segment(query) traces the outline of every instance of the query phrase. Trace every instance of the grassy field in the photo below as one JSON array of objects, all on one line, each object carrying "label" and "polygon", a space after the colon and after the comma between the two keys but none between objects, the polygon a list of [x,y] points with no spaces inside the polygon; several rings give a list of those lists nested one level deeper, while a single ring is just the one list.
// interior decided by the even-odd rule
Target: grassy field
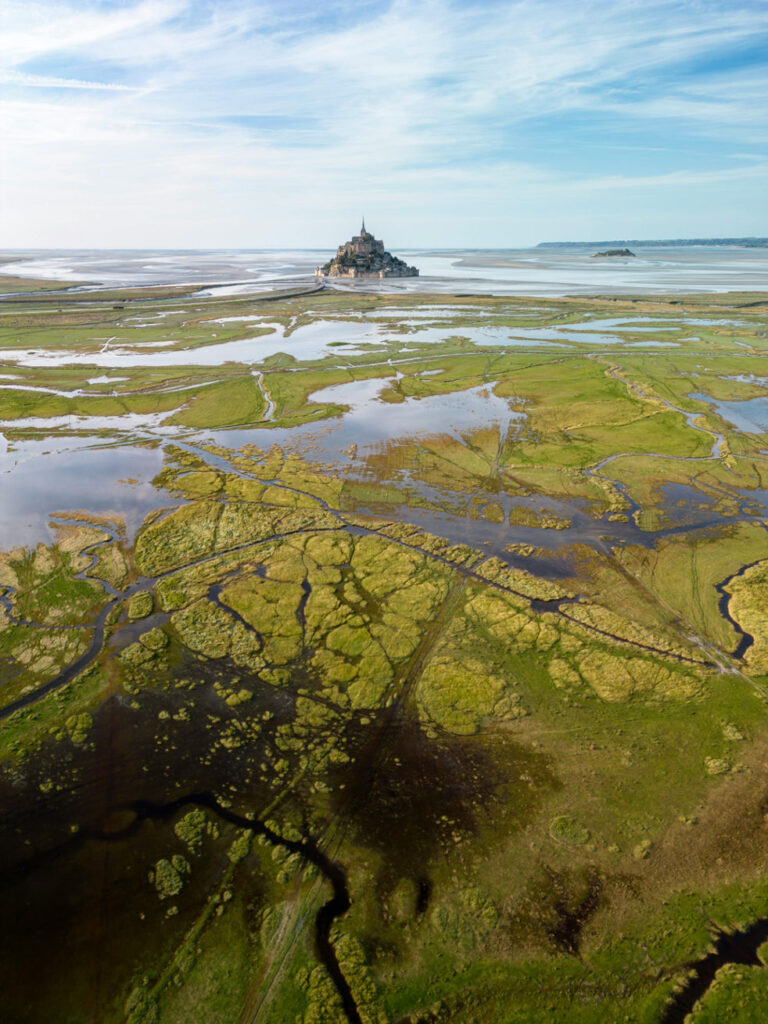
[{"label": "grassy field", "polygon": [[[766,434],[736,429],[706,400],[738,402],[768,395],[764,371],[768,306],[760,295],[548,300],[365,296],[326,291],[286,298],[127,294],[10,298],[0,303],[0,420],[10,459],[34,466],[39,452],[151,445],[164,452],[155,505],[135,535],[124,524],[131,504],[99,516],[60,505],[53,533],[0,555],[0,776],[6,820],[0,839],[5,888],[0,975],[9,1020],[174,1022],[188,1021],[566,1024],[661,1021],[715,935],[768,923],[765,797],[768,726]],[[752,1021],[765,998],[766,970],[756,952],[749,966],[723,962],[693,1009],[692,1021]],[[276,333],[284,350],[196,364],[194,353]],[[307,348],[319,323],[331,340],[323,350]],[[130,354],[135,363],[103,364],[109,350]],[[367,341],[349,344],[354,323]]]}]

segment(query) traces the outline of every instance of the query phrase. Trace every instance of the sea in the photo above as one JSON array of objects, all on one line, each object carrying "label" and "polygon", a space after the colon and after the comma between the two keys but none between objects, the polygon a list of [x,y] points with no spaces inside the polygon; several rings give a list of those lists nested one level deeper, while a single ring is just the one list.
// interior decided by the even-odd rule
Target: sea
[{"label": "sea", "polygon": [[[735,291],[768,291],[768,249],[731,246],[633,246],[634,257],[595,257],[596,247],[486,250],[399,250],[395,254],[420,270],[418,278],[328,281],[332,287],[342,290],[400,293],[433,293],[471,295],[520,295],[547,296],[716,292]],[[86,291],[127,286],[198,285],[202,294],[224,295],[309,285],[314,279],[314,269],[332,256],[332,249],[118,250],[0,250],[0,274],[59,281],[68,288]]]}]

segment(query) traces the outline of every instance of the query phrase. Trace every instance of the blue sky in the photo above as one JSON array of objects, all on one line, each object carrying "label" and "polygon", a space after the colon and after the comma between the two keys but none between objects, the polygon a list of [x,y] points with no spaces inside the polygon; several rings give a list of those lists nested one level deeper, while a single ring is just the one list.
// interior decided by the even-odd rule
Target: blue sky
[{"label": "blue sky", "polygon": [[0,0],[0,247],[330,247],[351,234],[364,211],[369,227],[393,247],[516,247],[549,240],[768,234],[768,0],[411,0],[310,3],[303,0]]}]

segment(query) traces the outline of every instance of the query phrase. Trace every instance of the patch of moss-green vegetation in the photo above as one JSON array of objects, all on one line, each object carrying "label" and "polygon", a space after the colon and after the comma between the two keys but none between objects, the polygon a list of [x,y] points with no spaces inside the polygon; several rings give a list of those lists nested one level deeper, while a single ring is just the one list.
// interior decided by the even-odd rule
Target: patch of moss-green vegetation
[{"label": "patch of moss-green vegetation", "polygon": [[177,424],[190,427],[226,427],[257,422],[262,419],[265,409],[264,396],[251,374],[238,379],[210,384],[198,390],[188,404],[165,421],[169,424]]},{"label": "patch of moss-green vegetation", "polygon": [[159,860],[150,873],[150,881],[155,887],[161,900],[178,895],[184,886],[184,875],[190,871],[190,864],[178,854],[169,860],[164,858]]},{"label": "patch of moss-green vegetation", "polygon": [[[768,557],[768,532],[760,525],[743,524],[738,526],[675,535],[661,539],[653,548],[627,547],[616,553],[622,564],[641,579],[645,585],[678,612],[693,629],[726,650],[733,650],[738,639],[731,624],[721,614],[716,586],[736,574],[743,565],[761,556]],[[739,586],[740,576],[730,586]],[[632,606],[626,610],[631,615]]]},{"label": "patch of moss-green vegetation", "polygon": [[562,815],[552,820],[549,827],[549,834],[557,842],[570,846],[584,846],[590,840],[590,831],[568,816]]},{"label": "patch of moss-green vegetation", "polygon": [[206,837],[218,838],[220,830],[216,822],[203,809],[195,809],[188,812],[175,823],[174,830],[179,839],[187,846],[190,854],[194,855],[200,852],[204,841]]},{"label": "patch of moss-green vegetation", "polygon": [[151,592],[145,591],[140,591],[132,595],[128,603],[128,618],[135,620],[145,618],[152,612],[154,604]]},{"label": "patch of moss-green vegetation", "polygon": [[738,1024],[746,1024],[759,1019],[764,1010],[768,996],[768,974],[764,967],[753,967],[740,964],[727,964],[720,969],[711,988],[699,1002],[691,1015],[692,1024],[715,1024],[726,1019]]},{"label": "patch of moss-green vegetation", "polygon": [[[18,558],[9,560],[8,565],[18,583],[16,591],[11,598],[14,614],[19,618],[50,626],[78,625],[88,620],[103,599],[103,589],[96,584],[76,577],[76,571],[84,565],[77,553],[55,545],[49,548],[41,544],[34,551],[21,552]],[[90,560],[86,558],[84,564],[88,565]]]},{"label": "patch of moss-green vegetation", "polygon": [[732,578],[725,590],[731,595],[729,606],[731,614],[745,632],[752,637],[752,642],[745,654],[745,659],[751,670],[759,674],[768,674],[768,562],[763,560]]}]

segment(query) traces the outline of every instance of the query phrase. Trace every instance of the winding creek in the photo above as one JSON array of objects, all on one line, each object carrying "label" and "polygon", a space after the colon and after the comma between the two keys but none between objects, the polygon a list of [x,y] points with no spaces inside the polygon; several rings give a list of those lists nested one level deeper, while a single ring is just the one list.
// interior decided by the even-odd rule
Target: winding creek
[{"label": "winding creek", "polygon": [[706,993],[714,981],[719,968],[729,964],[764,967],[758,955],[758,948],[768,940],[768,918],[764,918],[743,929],[730,932],[716,931],[712,937],[712,949],[697,961],[685,965],[687,976],[665,1006],[658,1024],[684,1024],[698,1002]]},{"label": "winding creek", "polygon": [[761,563],[765,559],[758,559],[741,567],[738,571],[716,585],[716,589],[720,597],[718,605],[721,614],[731,625],[739,637],[739,641],[731,656],[736,659],[742,659],[754,642],[754,637],[745,631],[738,622],[730,613],[729,607],[731,596],[727,590],[732,581],[740,577],[749,569]]},{"label": "winding creek", "polygon": [[339,963],[330,935],[334,922],[348,911],[351,905],[346,876],[343,867],[329,858],[311,836],[305,834],[299,841],[285,838],[258,819],[239,814],[218,802],[212,794],[203,792],[182,796],[166,804],[156,804],[146,801],[138,801],[125,808],[135,814],[135,821],[125,830],[103,834],[86,833],[84,838],[106,839],[110,841],[122,838],[131,831],[136,830],[145,820],[168,820],[187,807],[204,808],[212,812],[223,821],[267,840],[269,844],[300,856],[305,862],[313,864],[332,890],[332,895],[318,910],[315,917],[315,946],[318,959],[326,969],[339,995],[348,1024],[363,1024],[353,994]]}]

